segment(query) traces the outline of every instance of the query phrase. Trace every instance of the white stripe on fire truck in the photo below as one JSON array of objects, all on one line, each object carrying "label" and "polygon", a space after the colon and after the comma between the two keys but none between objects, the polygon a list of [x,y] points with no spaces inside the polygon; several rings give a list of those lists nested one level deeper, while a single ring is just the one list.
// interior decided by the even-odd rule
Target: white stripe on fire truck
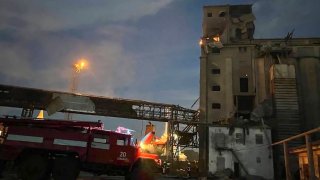
[{"label": "white stripe on fire truck", "polygon": [[7,138],[5,139],[7,140],[16,141],[31,142],[38,143],[42,143],[43,141],[43,137],[33,136],[20,135],[12,134],[8,134]]},{"label": "white stripe on fire truck", "polygon": [[110,149],[110,144],[101,143],[93,142],[91,144],[91,148],[99,149],[103,149],[107,150]]},{"label": "white stripe on fire truck", "polygon": [[85,141],[70,140],[62,139],[54,139],[54,140],[53,144],[57,145],[72,146],[85,147],[87,146],[87,142]]}]

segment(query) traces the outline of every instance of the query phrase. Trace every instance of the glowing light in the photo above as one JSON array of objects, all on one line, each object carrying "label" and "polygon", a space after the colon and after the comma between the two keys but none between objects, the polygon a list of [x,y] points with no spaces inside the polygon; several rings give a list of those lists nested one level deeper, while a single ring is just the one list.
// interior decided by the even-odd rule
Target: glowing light
[{"label": "glowing light", "polygon": [[174,132],[173,137],[174,139],[178,139],[178,135],[175,133]]},{"label": "glowing light", "polygon": [[0,129],[0,136],[2,136],[2,131]]},{"label": "glowing light", "polygon": [[141,149],[145,149],[146,148],[144,144],[145,143],[140,142],[140,147]]},{"label": "glowing light", "polygon": [[80,71],[86,68],[88,63],[87,64],[88,61],[86,59],[82,58],[79,60],[78,61],[78,62],[74,64],[75,71],[78,72],[82,72]]},{"label": "glowing light", "polygon": [[187,159],[187,157],[184,153],[180,152],[179,153],[179,160],[182,161],[186,161]]},{"label": "glowing light", "polygon": [[218,42],[220,42],[220,37],[219,36],[215,36],[214,38],[213,36],[213,41]]},{"label": "glowing light", "polygon": [[124,127],[118,126],[115,132],[121,133],[124,134],[132,135],[132,132],[136,132],[135,131]]},{"label": "glowing light", "polygon": [[201,47],[203,45],[203,41],[204,40],[200,39],[199,44]]},{"label": "glowing light", "polygon": [[37,119],[44,119],[44,111],[42,110],[40,110],[39,115],[38,113]]},{"label": "glowing light", "polygon": [[154,159],[154,160],[157,164],[161,166],[162,164],[162,163],[161,159]]}]

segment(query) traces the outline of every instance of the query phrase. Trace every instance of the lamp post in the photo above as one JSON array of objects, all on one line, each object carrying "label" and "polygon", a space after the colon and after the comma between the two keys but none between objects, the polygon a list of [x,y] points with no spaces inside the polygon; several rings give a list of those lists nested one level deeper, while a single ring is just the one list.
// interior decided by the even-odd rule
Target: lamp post
[{"label": "lamp post", "polygon": [[[72,79],[70,87],[70,91],[71,93],[75,93],[77,90],[79,81],[80,73],[86,68],[87,64],[87,60],[83,58],[80,58],[76,63],[72,65]],[[70,120],[72,119],[72,114],[70,113],[66,113],[65,119]]]},{"label": "lamp post", "polygon": [[87,63],[86,59],[80,59],[78,62],[72,65],[72,78],[70,90],[73,94],[74,93],[77,91],[79,81],[79,77],[82,70],[86,67]]}]

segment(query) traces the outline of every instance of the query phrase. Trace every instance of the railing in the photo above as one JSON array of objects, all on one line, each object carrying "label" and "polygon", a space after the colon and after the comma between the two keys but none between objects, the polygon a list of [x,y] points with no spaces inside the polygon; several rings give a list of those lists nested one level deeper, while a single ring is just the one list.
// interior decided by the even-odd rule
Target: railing
[{"label": "railing", "polygon": [[295,139],[303,137],[305,138],[305,143],[307,151],[308,159],[308,163],[309,179],[311,180],[315,180],[317,179],[315,175],[314,161],[313,154],[312,145],[310,141],[310,135],[312,134],[320,131],[320,127],[319,127],[303,133],[293,136],[283,140],[273,143],[272,146],[279,145],[283,144],[284,156],[285,164],[286,178],[287,180],[291,180],[292,178],[290,170],[289,155],[288,146],[288,142]]}]

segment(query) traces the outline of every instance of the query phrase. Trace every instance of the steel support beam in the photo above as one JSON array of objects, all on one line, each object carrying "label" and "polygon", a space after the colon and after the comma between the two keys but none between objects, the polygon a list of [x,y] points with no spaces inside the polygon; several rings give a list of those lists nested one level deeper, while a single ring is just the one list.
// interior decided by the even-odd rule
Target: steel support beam
[{"label": "steel support beam", "polygon": [[178,121],[181,123],[198,121],[197,111],[195,110],[184,108],[178,105],[160,103],[137,100],[103,97],[74,93],[51,91],[39,89],[2,85],[0,83],[0,106],[14,107],[19,108],[29,108],[31,105],[34,109],[43,110],[51,110],[53,114],[55,111],[60,112],[65,112],[91,115],[117,117],[122,118],[146,120],[166,122],[171,121]]}]

